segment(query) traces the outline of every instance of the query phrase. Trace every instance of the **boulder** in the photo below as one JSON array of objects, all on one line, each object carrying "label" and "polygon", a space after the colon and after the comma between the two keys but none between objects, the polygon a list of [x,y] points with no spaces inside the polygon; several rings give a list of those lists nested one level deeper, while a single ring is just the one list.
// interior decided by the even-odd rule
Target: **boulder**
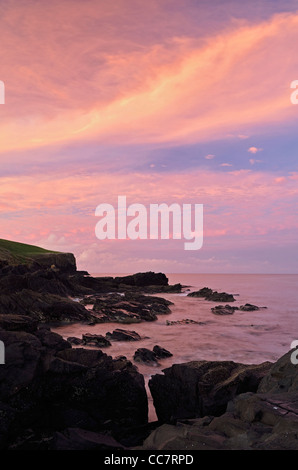
[{"label": "boulder", "polygon": [[[32,393],[38,401],[38,407],[42,408],[47,418],[47,427],[53,430],[61,428],[78,426],[78,412],[83,413],[84,419],[91,419],[95,424],[96,430],[115,429],[143,424],[147,423],[148,408],[146,391],[143,377],[129,361],[119,363],[106,355],[94,356],[76,350],[76,356],[73,356],[65,350],[59,353],[60,363],[56,362],[34,386]],[[81,362],[70,362],[75,357]]]},{"label": "boulder", "polygon": [[111,346],[111,342],[104,337],[105,336],[94,334],[87,333],[82,335],[82,341],[84,345],[100,347],[106,347]]},{"label": "boulder", "polygon": [[213,290],[207,287],[203,287],[205,288],[202,288],[198,291],[191,292],[188,294],[186,295],[189,297],[195,297],[206,298],[212,294]]},{"label": "boulder", "polygon": [[[81,348],[74,348],[72,349],[68,349],[58,352],[56,356],[68,362],[72,362],[80,364],[90,368],[98,366],[102,364],[112,369],[113,362],[112,358],[104,353],[100,350],[89,349]],[[127,361],[125,357],[125,366],[127,365]]]},{"label": "boulder", "polygon": [[228,402],[237,395],[244,392],[251,391],[255,392],[261,380],[271,367],[271,363],[267,362],[259,365],[250,365],[240,364],[230,361],[194,361],[189,363],[179,364],[175,364],[171,367],[164,370],[164,375],[159,374],[152,376],[149,382],[149,386],[159,421],[168,423],[180,418],[190,418],[201,417],[209,414],[217,416],[225,412]]},{"label": "boulder", "polygon": [[146,348],[140,348],[135,351],[133,359],[137,362],[139,362],[147,364],[157,364],[157,357],[155,353]]},{"label": "boulder", "polygon": [[280,393],[289,392],[298,393],[298,364],[293,364],[291,360],[291,356],[295,350],[291,350],[281,357],[277,362],[273,364],[271,368],[261,381],[258,388],[258,393]]},{"label": "boulder", "polygon": [[209,301],[224,302],[231,302],[235,301],[234,295],[223,292],[221,293],[215,291],[211,294],[205,299]]},{"label": "boulder", "polygon": [[192,292],[186,295],[190,297],[195,297],[204,298],[204,299],[209,301],[226,302],[231,302],[235,301],[235,299],[233,295],[225,292],[220,293],[209,288],[205,287],[198,291]]},{"label": "boulder", "polygon": [[48,353],[54,354],[62,350],[71,348],[71,346],[68,341],[64,340],[60,335],[46,328],[41,327],[35,332],[35,336],[39,339],[41,343],[46,349]]},{"label": "boulder", "polygon": [[[252,365],[253,381],[253,391],[236,394],[232,400],[228,402],[226,412],[217,417],[212,413],[200,418],[189,419],[185,418],[179,419],[175,425],[164,424],[153,431],[140,448],[144,450],[178,450],[186,451],[190,449],[197,450],[298,450],[298,410],[297,387],[298,366],[290,362],[293,350],[287,353],[271,366],[265,363],[259,365],[259,371]],[[165,402],[176,391],[173,386],[168,395],[164,397]],[[204,383],[204,376],[202,376],[203,382],[198,384],[197,400],[199,398],[199,390]],[[190,379],[184,372],[183,377],[186,382]],[[234,379],[227,378],[228,382],[234,383]],[[251,377],[251,371],[247,369],[248,377]],[[167,385],[171,387],[171,382]]]},{"label": "boulder", "polygon": [[217,315],[232,315],[237,309],[238,311],[238,307],[233,307],[229,305],[221,306],[222,305],[218,305],[212,308],[211,309],[212,313],[213,313]]},{"label": "boulder", "polygon": [[153,348],[153,352],[155,353],[156,357],[161,359],[164,358],[172,357],[173,355],[173,354],[164,348],[161,347],[157,345],[156,344]]},{"label": "boulder", "polygon": [[[260,310],[260,307],[247,303],[246,304],[239,307],[239,310],[244,311],[255,311]],[[261,308],[265,308],[267,307],[263,307]]]},{"label": "boulder", "polygon": [[168,279],[165,274],[161,273],[155,273],[150,271],[150,272],[141,273],[137,273],[132,275],[121,277],[116,277],[115,282],[119,284],[124,284],[132,286],[142,286],[140,287],[149,286],[168,286]]},{"label": "boulder", "polygon": [[107,340],[122,341],[137,341],[141,340],[141,336],[137,333],[134,331],[119,329],[115,329],[112,333],[108,332],[106,335]]}]

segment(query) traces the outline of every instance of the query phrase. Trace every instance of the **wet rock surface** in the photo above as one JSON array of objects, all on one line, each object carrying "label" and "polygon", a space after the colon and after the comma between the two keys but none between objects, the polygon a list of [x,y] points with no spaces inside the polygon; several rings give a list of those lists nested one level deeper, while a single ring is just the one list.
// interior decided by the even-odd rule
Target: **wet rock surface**
[{"label": "wet rock surface", "polygon": [[134,358],[133,356],[134,361],[143,363],[152,365],[150,364],[158,363],[158,359],[155,353],[152,351],[146,348],[138,348],[134,354]]},{"label": "wet rock surface", "polygon": [[82,344],[84,345],[95,346],[100,348],[102,347],[106,347],[111,346],[111,345],[110,341],[103,336],[101,335],[87,333],[82,335]]},{"label": "wet rock surface", "polygon": [[261,309],[266,309],[266,307],[258,307],[258,306],[247,303],[246,304],[239,307],[239,310],[244,311],[257,311]]},{"label": "wet rock surface", "polygon": [[261,309],[266,309],[266,307],[258,307],[258,306],[246,303],[246,304],[239,307],[227,305],[223,306],[222,305],[218,305],[214,307],[211,308],[212,313],[216,314],[217,315],[229,315],[233,314],[236,310],[248,312],[254,311],[258,311]]},{"label": "wet rock surface", "polygon": [[211,309],[212,313],[216,314],[217,315],[232,315],[236,310],[240,310],[239,309],[238,307],[233,307],[229,305],[221,306],[222,305],[218,305],[212,308]]},{"label": "wet rock surface", "polygon": [[157,315],[162,315],[172,313],[169,307],[172,303],[171,302],[162,298],[139,294],[131,293],[125,293],[124,295],[118,294],[106,294],[85,299],[83,302],[93,302],[93,307],[92,311],[96,322],[102,322],[136,323],[143,321],[154,321],[157,319]]},{"label": "wet rock surface", "polygon": [[168,358],[173,356],[172,353],[164,348],[160,347],[159,345],[155,345],[152,350],[150,350],[146,348],[141,348],[137,349],[134,355],[134,361],[139,362],[147,364],[153,364],[158,363],[158,359]]},{"label": "wet rock surface", "polygon": [[201,322],[190,319],[183,319],[181,320],[172,321],[170,320],[166,320],[166,325],[170,326],[173,325],[178,325],[195,324],[206,324],[203,322]]},{"label": "wet rock surface", "polygon": [[220,293],[209,288],[205,287],[198,291],[192,292],[188,294],[187,295],[187,296],[192,297],[204,298],[204,299],[209,301],[226,302],[231,302],[235,301],[235,299],[233,295],[224,292]]},{"label": "wet rock surface", "polygon": [[[75,260],[72,254],[59,254],[51,253],[46,255],[39,255],[32,263],[24,265],[11,265],[5,260],[0,266],[0,323],[6,321],[2,315],[23,315],[39,322],[84,322],[92,324],[103,322],[136,323],[142,321],[156,321],[157,315],[170,313],[170,302],[158,297],[144,295],[145,292],[181,292],[181,285],[169,286],[167,277],[162,273],[149,272],[114,278],[105,277],[99,278],[92,277],[83,271],[76,271]],[[87,309],[86,305],[93,305],[93,310]],[[81,301],[73,301],[77,296]]]},{"label": "wet rock surface", "polygon": [[172,357],[173,355],[172,353],[164,348],[160,347],[159,345],[155,345],[153,348],[153,351],[157,357],[158,358],[163,358]]},{"label": "wet rock surface", "polygon": [[140,335],[134,331],[119,329],[115,329],[112,333],[108,332],[106,334],[106,338],[113,341],[139,341],[142,339]]}]

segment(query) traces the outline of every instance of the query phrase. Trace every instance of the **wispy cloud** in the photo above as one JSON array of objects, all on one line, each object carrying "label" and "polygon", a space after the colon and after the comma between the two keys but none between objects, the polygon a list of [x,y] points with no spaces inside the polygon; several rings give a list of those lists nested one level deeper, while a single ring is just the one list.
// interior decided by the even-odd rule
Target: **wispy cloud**
[{"label": "wispy cloud", "polygon": [[[2,150],[42,147],[56,143],[67,143],[91,139],[101,142],[137,143],[152,142],[160,143],[173,142],[187,143],[219,138],[231,133],[244,136],[248,130],[258,132],[260,127],[291,119],[294,114],[285,85],[296,74],[298,57],[292,54],[292,44],[298,41],[298,14],[279,14],[262,23],[237,23],[220,33],[205,34],[204,41],[189,37],[171,37],[157,45],[138,35],[138,48],[132,47],[127,37],[119,52],[119,42],[111,41],[105,35],[107,27],[96,29],[108,13],[104,3],[96,10],[91,2],[77,4],[77,9],[65,11],[67,3],[59,4],[55,3],[48,7],[48,16],[38,6],[20,20],[19,35],[10,26],[20,13],[8,8],[2,20],[1,37],[1,61],[7,86],[7,105],[1,109],[1,117],[5,115],[0,140]],[[68,17],[66,24],[58,19],[62,12],[62,18]],[[58,36],[56,26],[61,28]]]},{"label": "wispy cloud", "polygon": [[[237,249],[236,271],[241,257],[244,266],[258,267],[260,251],[272,248],[272,260],[276,249],[284,250],[285,240],[297,240],[297,174],[292,163],[296,154],[296,140],[289,141],[286,134],[297,119],[297,110],[289,101],[289,83],[297,76],[298,55],[293,53],[293,45],[298,43],[298,14],[295,1],[241,3],[234,0],[207,2],[155,0],[145,3],[141,0],[117,0],[110,2],[99,0],[54,0],[47,2],[10,0],[1,3],[0,34],[1,77],[6,87],[6,105],[0,107],[0,225],[2,237],[35,243],[59,250],[74,251],[82,268],[93,269],[101,262],[111,269],[143,269],[194,270],[201,262],[204,267],[230,269]],[[95,207],[102,202],[116,204],[118,194],[125,194],[131,203],[174,202],[204,203],[205,209],[205,241],[203,249],[192,259],[172,240],[160,244],[119,241],[103,244],[94,239]],[[272,153],[270,170],[258,158],[263,148],[268,150],[272,135],[277,140],[281,132],[284,136]],[[286,147],[288,154],[288,167],[278,155],[278,149]]]}]

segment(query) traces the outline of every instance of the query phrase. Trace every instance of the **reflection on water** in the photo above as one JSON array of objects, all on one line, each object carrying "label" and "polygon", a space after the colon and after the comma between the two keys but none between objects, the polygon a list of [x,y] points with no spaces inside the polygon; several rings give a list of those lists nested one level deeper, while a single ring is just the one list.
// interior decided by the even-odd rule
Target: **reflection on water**
[{"label": "reflection on water", "polygon": [[[113,342],[111,347],[103,350],[113,357],[124,355],[132,361],[135,350],[140,347],[152,349],[155,344],[169,350],[174,356],[161,360],[157,367],[136,363],[139,370],[145,377],[146,385],[152,374],[161,373],[163,369],[173,364],[197,360],[229,360],[250,364],[276,360],[290,349],[291,342],[298,338],[298,275],[238,275],[169,274],[170,284],[179,283],[190,286],[191,291],[206,287],[239,295],[233,305],[238,306],[249,303],[269,308],[251,312],[235,311],[234,315],[220,316],[212,314],[211,309],[219,302],[211,302],[178,294],[165,294],[159,295],[175,303],[171,307],[172,313],[168,315],[160,315],[157,321],[128,325],[113,323],[98,324],[93,326],[77,324],[68,324],[53,329],[64,337],[75,336],[79,337],[86,332],[105,335],[118,327],[135,331],[145,338],[137,342]],[[186,318],[202,322],[198,324],[175,325],[167,326],[166,320],[181,320]],[[152,406],[150,406],[151,419],[155,418]]]}]

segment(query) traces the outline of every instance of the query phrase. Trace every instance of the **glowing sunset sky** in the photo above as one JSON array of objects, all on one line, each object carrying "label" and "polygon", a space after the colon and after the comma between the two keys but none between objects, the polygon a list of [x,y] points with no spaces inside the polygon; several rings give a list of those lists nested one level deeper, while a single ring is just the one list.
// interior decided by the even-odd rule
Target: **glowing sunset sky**
[{"label": "glowing sunset sky", "polygon": [[[1,228],[0,237],[74,253],[80,269],[108,273],[144,271],[189,272],[297,273],[298,257],[298,107],[290,103],[291,82],[298,79],[298,1],[256,0],[245,2],[230,0],[154,0],[147,2],[140,0],[51,0],[0,0],[0,78],[5,84],[5,105],[0,105],[0,186]],[[204,247],[198,251],[183,251],[183,240],[98,240],[95,236],[95,208],[100,202],[116,205],[118,195],[126,195],[129,203],[196,203],[204,205]]]}]

